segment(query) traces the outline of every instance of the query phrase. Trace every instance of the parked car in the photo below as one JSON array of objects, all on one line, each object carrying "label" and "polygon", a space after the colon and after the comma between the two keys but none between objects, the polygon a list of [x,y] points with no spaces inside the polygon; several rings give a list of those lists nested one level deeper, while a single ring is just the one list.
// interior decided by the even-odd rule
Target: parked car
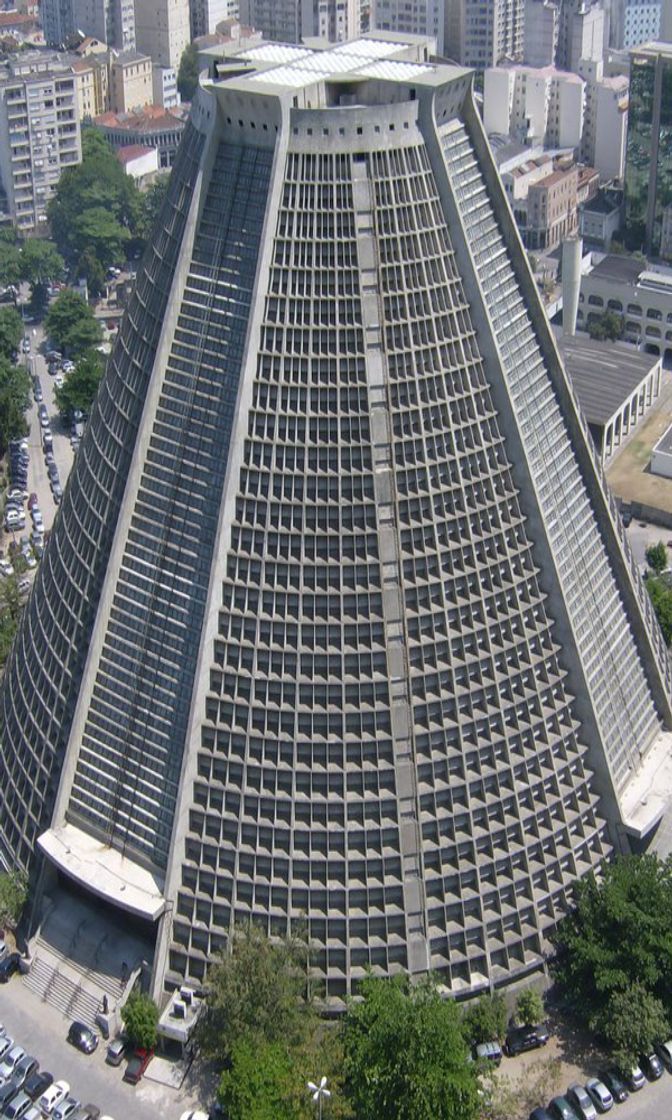
[{"label": "parked car", "polygon": [[475,1060],[496,1066],[499,1066],[502,1060],[503,1054],[500,1044],[496,1041],[491,1041],[476,1045],[474,1049],[474,1056]]},{"label": "parked car", "polygon": [[614,1100],[618,1103],[622,1103],[628,1098],[629,1094],[627,1087],[623,1079],[615,1069],[609,1069],[599,1073],[599,1076],[611,1094]]},{"label": "parked car", "polygon": [[636,1065],[630,1069],[622,1072],[622,1077],[630,1091],[635,1092],[643,1088],[646,1083],[646,1079],[640,1067]]},{"label": "parked car", "polygon": [[13,1076],[13,1080],[20,1084],[25,1092],[25,1084],[28,1078],[39,1069],[39,1064],[36,1058],[31,1055],[26,1053],[22,1059],[16,1064]]},{"label": "parked car", "polygon": [[53,1120],[69,1120],[80,1106],[80,1101],[72,1096],[68,1096],[58,1104],[54,1109],[52,1113]]},{"label": "parked car", "polygon": [[655,1051],[662,1063],[669,1072],[672,1072],[672,1040],[655,1045]]},{"label": "parked car", "polygon": [[63,496],[63,492],[62,487],[59,481],[52,481],[51,487],[52,489],[52,493],[55,504],[60,504]]},{"label": "parked car", "polygon": [[567,1091],[566,1096],[569,1102],[578,1114],[581,1120],[596,1120],[597,1114],[595,1106],[591,1100],[584,1086],[577,1084],[573,1084]]},{"label": "parked car", "polygon": [[5,1108],[2,1114],[4,1120],[23,1120],[27,1112],[34,1104],[24,1091],[20,1091],[9,1103]]},{"label": "parked car", "polygon": [[[3,1034],[0,1038],[0,1060],[11,1049],[14,1044],[13,1040],[8,1034]],[[7,959],[6,955],[4,959]]]},{"label": "parked car", "polygon": [[69,1083],[63,1080],[58,1080],[50,1085],[45,1091],[39,1099],[38,1103],[41,1110],[44,1115],[51,1116],[58,1105],[67,1098],[70,1090]]},{"label": "parked car", "polygon": [[505,1051],[510,1057],[546,1045],[550,1036],[548,1030],[542,1025],[526,1026],[511,1028],[507,1033],[505,1043]]},{"label": "parked car", "polygon": [[13,1099],[17,1096],[20,1091],[20,1087],[12,1080],[0,1087],[0,1112],[4,1112],[4,1110]]},{"label": "parked car", "polygon": [[549,1104],[549,1111],[555,1120],[580,1120],[578,1114],[565,1096],[555,1096]]},{"label": "parked car", "polygon": [[116,1067],[120,1065],[128,1050],[128,1040],[122,1036],[120,1036],[109,1042],[106,1051],[106,1063]]},{"label": "parked car", "polygon": [[15,1044],[5,1055],[0,1064],[0,1083],[4,1084],[11,1079],[20,1060],[26,1057],[26,1051],[22,1046]]},{"label": "parked car", "polygon": [[529,1120],[553,1120],[553,1118],[546,1108],[542,1107],[537,1107],[529,1114]]},{"label": "parked car", "polygon": [[7,983],[11,978],[19,970],[20,954],[13,952],[4,957],[0,964],[0,983]]},{"label": "parked car", "polygon": [[72,1120],[99,1120],[100,1116],[100,1109],[91,1103],[80,1106],[72,1116]]},{"label": "parked car", "polygon": [[90,1054],[94,1052],[98,1045],[98,1035],[88,1026],[78,1021],[73,1021],[69,1028],[67,1036],[67,1041],[72,1045],[83,1053]]},{"label": "parked car", "polygon": [[123,1080],[132,1084],[137,1084],[142,1078],[153,1056],[153,1050],[148,1050],[141,1048],[137,1048],[130,1058],[123,1076]]},{"label": "parked car", "polygon": [[586,1091],[600,1113],[608,1112],[613,1106],[613,1098],[606,1086],[599,1078],[591,1078],[586,1083]]},{"label": "parked car", "polygon": [[639,1064],[646,1077],[651,1081],[657,1080],[663,1075],[663,1066],[659,1057],[654,1051],[648,1054],[640,1056]]},{"label": "parked car", "polygon": [[26,1078],[23,1088],[32,1101],[36,1101],[50,1086],[53,1082],[53,1076],[48,1072],[37,1069]]}]

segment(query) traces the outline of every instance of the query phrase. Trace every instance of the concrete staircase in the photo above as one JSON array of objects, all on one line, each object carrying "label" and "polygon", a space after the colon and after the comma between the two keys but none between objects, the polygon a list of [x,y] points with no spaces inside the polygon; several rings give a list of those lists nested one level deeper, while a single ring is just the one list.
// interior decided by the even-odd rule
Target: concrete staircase
[{"label": "concrete staircase", "polygon": [[[34,956],[30,970],[25,976],[23,981],[25,985],[45,1002],[57,1009],[69,1020],[77,1019],[91,1027],[96,1027],[95,1016],[101,1005],[102,993],[94,994],[85,986],[85,977],[72,974],[76,971],[65,965],[41,952]],[[115,1000],[119,994],[117,989]]]}]

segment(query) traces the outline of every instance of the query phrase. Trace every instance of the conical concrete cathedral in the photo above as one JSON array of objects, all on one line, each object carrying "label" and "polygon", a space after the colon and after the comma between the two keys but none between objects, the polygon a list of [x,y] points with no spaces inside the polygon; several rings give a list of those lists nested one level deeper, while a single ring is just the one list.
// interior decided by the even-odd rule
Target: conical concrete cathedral
[{"label": "conical concrete cathedral", "polygon": [[199,985],[235,921],[251,917],[273,935],[307,924],[319,973],[336,1005],[370,965],[378,973],[441,971],[447,989],[457,994],[512,980],[542,964],[546,937],[563,909],[569,885],[614,849],[648,842],[665,808],[664,788],[650,793],[670,751],[670,672],[665,649],[553,341],[479,121],[467,71],[427,61],[427,42],[377,32],[327,51],[267,44],[226,62],[198,93],[155,234],[141,269],[1,686],[0,858],[7,866],[46,866],[145,923],[155,939],[155,986]]}]

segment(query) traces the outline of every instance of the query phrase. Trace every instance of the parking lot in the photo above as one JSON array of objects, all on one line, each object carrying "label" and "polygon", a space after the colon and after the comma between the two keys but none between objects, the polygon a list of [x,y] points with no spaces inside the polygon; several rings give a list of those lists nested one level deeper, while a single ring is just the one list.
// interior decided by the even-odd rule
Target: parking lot
[{"label": "parking lot", "polygon": [[178,1120],[184,1110],[198,1106],[198,1091],[190,1077],[180,1091],[144,1078],[136,1087],[123,1082],[124,1065],[115,1068],[105,1064],[105,1046],[102,1040],[93,1055],[82,1054],[66,1042],[68,1024],[59,1012],[42,1001],[27,988],[17,976],[8,983],[0,986],[0,1022],[15,1041],[38,1059],[41,1068],[49,1071],[55,1078],[67,1081],[74,1096],[84,1104],[93,1102],[103,1114],[117,1120]]}]

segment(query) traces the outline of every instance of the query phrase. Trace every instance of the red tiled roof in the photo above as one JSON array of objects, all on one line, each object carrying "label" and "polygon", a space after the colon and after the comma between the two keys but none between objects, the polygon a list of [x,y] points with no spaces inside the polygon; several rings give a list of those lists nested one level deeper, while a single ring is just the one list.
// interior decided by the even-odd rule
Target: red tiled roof
[{"label": "red tiled roof", "polygon": [[118,159],[122,164],[126,164],[148,153],[154,153],[157,149],[143,145],[128,145],[116,150],[116,155]]}]

